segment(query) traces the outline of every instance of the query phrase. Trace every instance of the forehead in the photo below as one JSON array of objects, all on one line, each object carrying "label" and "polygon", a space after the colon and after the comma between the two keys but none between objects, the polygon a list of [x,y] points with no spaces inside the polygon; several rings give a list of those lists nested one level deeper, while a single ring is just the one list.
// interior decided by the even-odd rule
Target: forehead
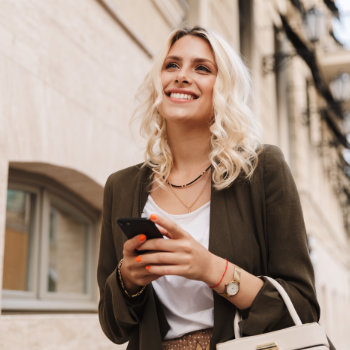
[{"label": "forehead", "polygon": [[169,50],[167,56],[173,55],[177,56],[184,57],[188,56],[195,57],[205,58],[215,62],[215,59],[213,51],[209,43],[204,39],[196,36],[190,35],[186,35],[175,42]]}]

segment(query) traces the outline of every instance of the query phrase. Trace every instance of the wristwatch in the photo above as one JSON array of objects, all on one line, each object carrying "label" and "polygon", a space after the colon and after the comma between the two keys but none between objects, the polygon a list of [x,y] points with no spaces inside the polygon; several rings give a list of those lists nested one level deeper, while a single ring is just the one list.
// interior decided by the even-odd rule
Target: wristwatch
[{"label": "wristwatch", "polygon": [[220,293],[220,294],[230,297],[234,296],[239,292],[240,288],[241,270],[238,266],[234,265],[235,266],[233,278],[231,281],[226,284],[225,283],[225,288],[223,293]]}]

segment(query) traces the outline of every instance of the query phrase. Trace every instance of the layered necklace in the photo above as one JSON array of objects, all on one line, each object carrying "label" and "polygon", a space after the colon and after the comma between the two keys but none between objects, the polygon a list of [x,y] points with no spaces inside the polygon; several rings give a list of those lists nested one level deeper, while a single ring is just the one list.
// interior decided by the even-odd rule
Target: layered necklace
[{"label": "layered necklace", "polygon": [[211,164],[198,176],[193,180],[186,184],[182,185],[175,185],[171,183],[167,180],[166,182],[169,186],[170,190],[177,199],[186,209],[188,213],[191,213],[193,207],[197,202],[201,196],[203,192],[210,177],[207,178],[198,194],[195,198],[190,205],[187,205],[180,197],[176,192],[176,189],[182,189],[187,188],[192,185],[198,182],[202,179],[204,174],[211,168]]}]

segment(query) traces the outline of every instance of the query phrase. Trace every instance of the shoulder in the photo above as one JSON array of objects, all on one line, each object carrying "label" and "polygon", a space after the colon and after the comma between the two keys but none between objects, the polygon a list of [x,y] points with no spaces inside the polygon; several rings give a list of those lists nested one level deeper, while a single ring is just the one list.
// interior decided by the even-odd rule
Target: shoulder
[{"label": "shoulder", "polygon": [[286,162],[282,150],[277,146],[268,144],[264,144],[261,149],[258,159],[258,163],[257,165],[256,172],[260,172],[264,174],[268,174],[278,172],[284,168],[289,168]]},{"label": "shoulder", "polygon": [[276,164],[277,163],[285,162],[284,156],[280,148],[277,146],[269,144],[264,144],[262,147],[261,153],[259,155],[259,162]]},{"label": "shoulder", "polygon": [[274,192],[278,191],[282,194],[292,190],[292,191],[296,191],[296,187],[294,179],[290,168],[286,161],[282,152],[280,148],[276,146],[272,145],[264,145],[261,153],[259,157],[258,165],[256,171],[256,176],[263,185],[267,193],[270,191]]},{"label": "shoulder", "polygon": [[251,182],[255,183],[278,182],[282,181],[286,176],[292,176],[288,165],[285,160],[284,156],[281,150],[278,146],[268,144],[264,144],[261,148],[258,158],[258,162],[255,170],[251,179]]},{"label": "shoulder", "polygon": [[135,177],[140,171],[142,169],[143,163],[139,163],[141,164],[134,165],[117,171],[109,175],[107,182],[111,182],[113,183],[121,181],[127,179],[131,177]]},{"label": "shoulder", "polygon": [[149,168],[140,163],[140,164],[135,165],[122,169],[111,174],[107,179],[105,187],[108,188],[116,188],[125,187],[123,188],[135,186],[135,184],[147,178],[147,174],[149,173]]}]

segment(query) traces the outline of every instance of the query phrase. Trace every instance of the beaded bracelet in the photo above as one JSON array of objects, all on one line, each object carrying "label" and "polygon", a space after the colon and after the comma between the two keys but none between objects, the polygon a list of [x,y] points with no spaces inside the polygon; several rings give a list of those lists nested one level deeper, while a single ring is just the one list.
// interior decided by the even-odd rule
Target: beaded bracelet
[{"label": "beaded bracelet", "polygon": [[220,285],[226,273],[228,266],[228,261],[229,260],[225,259],[226,260],[226,264],[224,272],[220,280],[216,285],[210,286],[210,288],[214,289]]},{"label": "beaded bracelet", "polygon": [[130,294],[125,287],[124,281],[123,281],[121,273],[121,268],[124,259],[122,258],[118,264],[118,266],[117,268],[119,280],[123,291],[126,296],[130,298],[134,298],[142,294],[146,287],[147,286],[143,286],[138,292],[134,294]]}]

